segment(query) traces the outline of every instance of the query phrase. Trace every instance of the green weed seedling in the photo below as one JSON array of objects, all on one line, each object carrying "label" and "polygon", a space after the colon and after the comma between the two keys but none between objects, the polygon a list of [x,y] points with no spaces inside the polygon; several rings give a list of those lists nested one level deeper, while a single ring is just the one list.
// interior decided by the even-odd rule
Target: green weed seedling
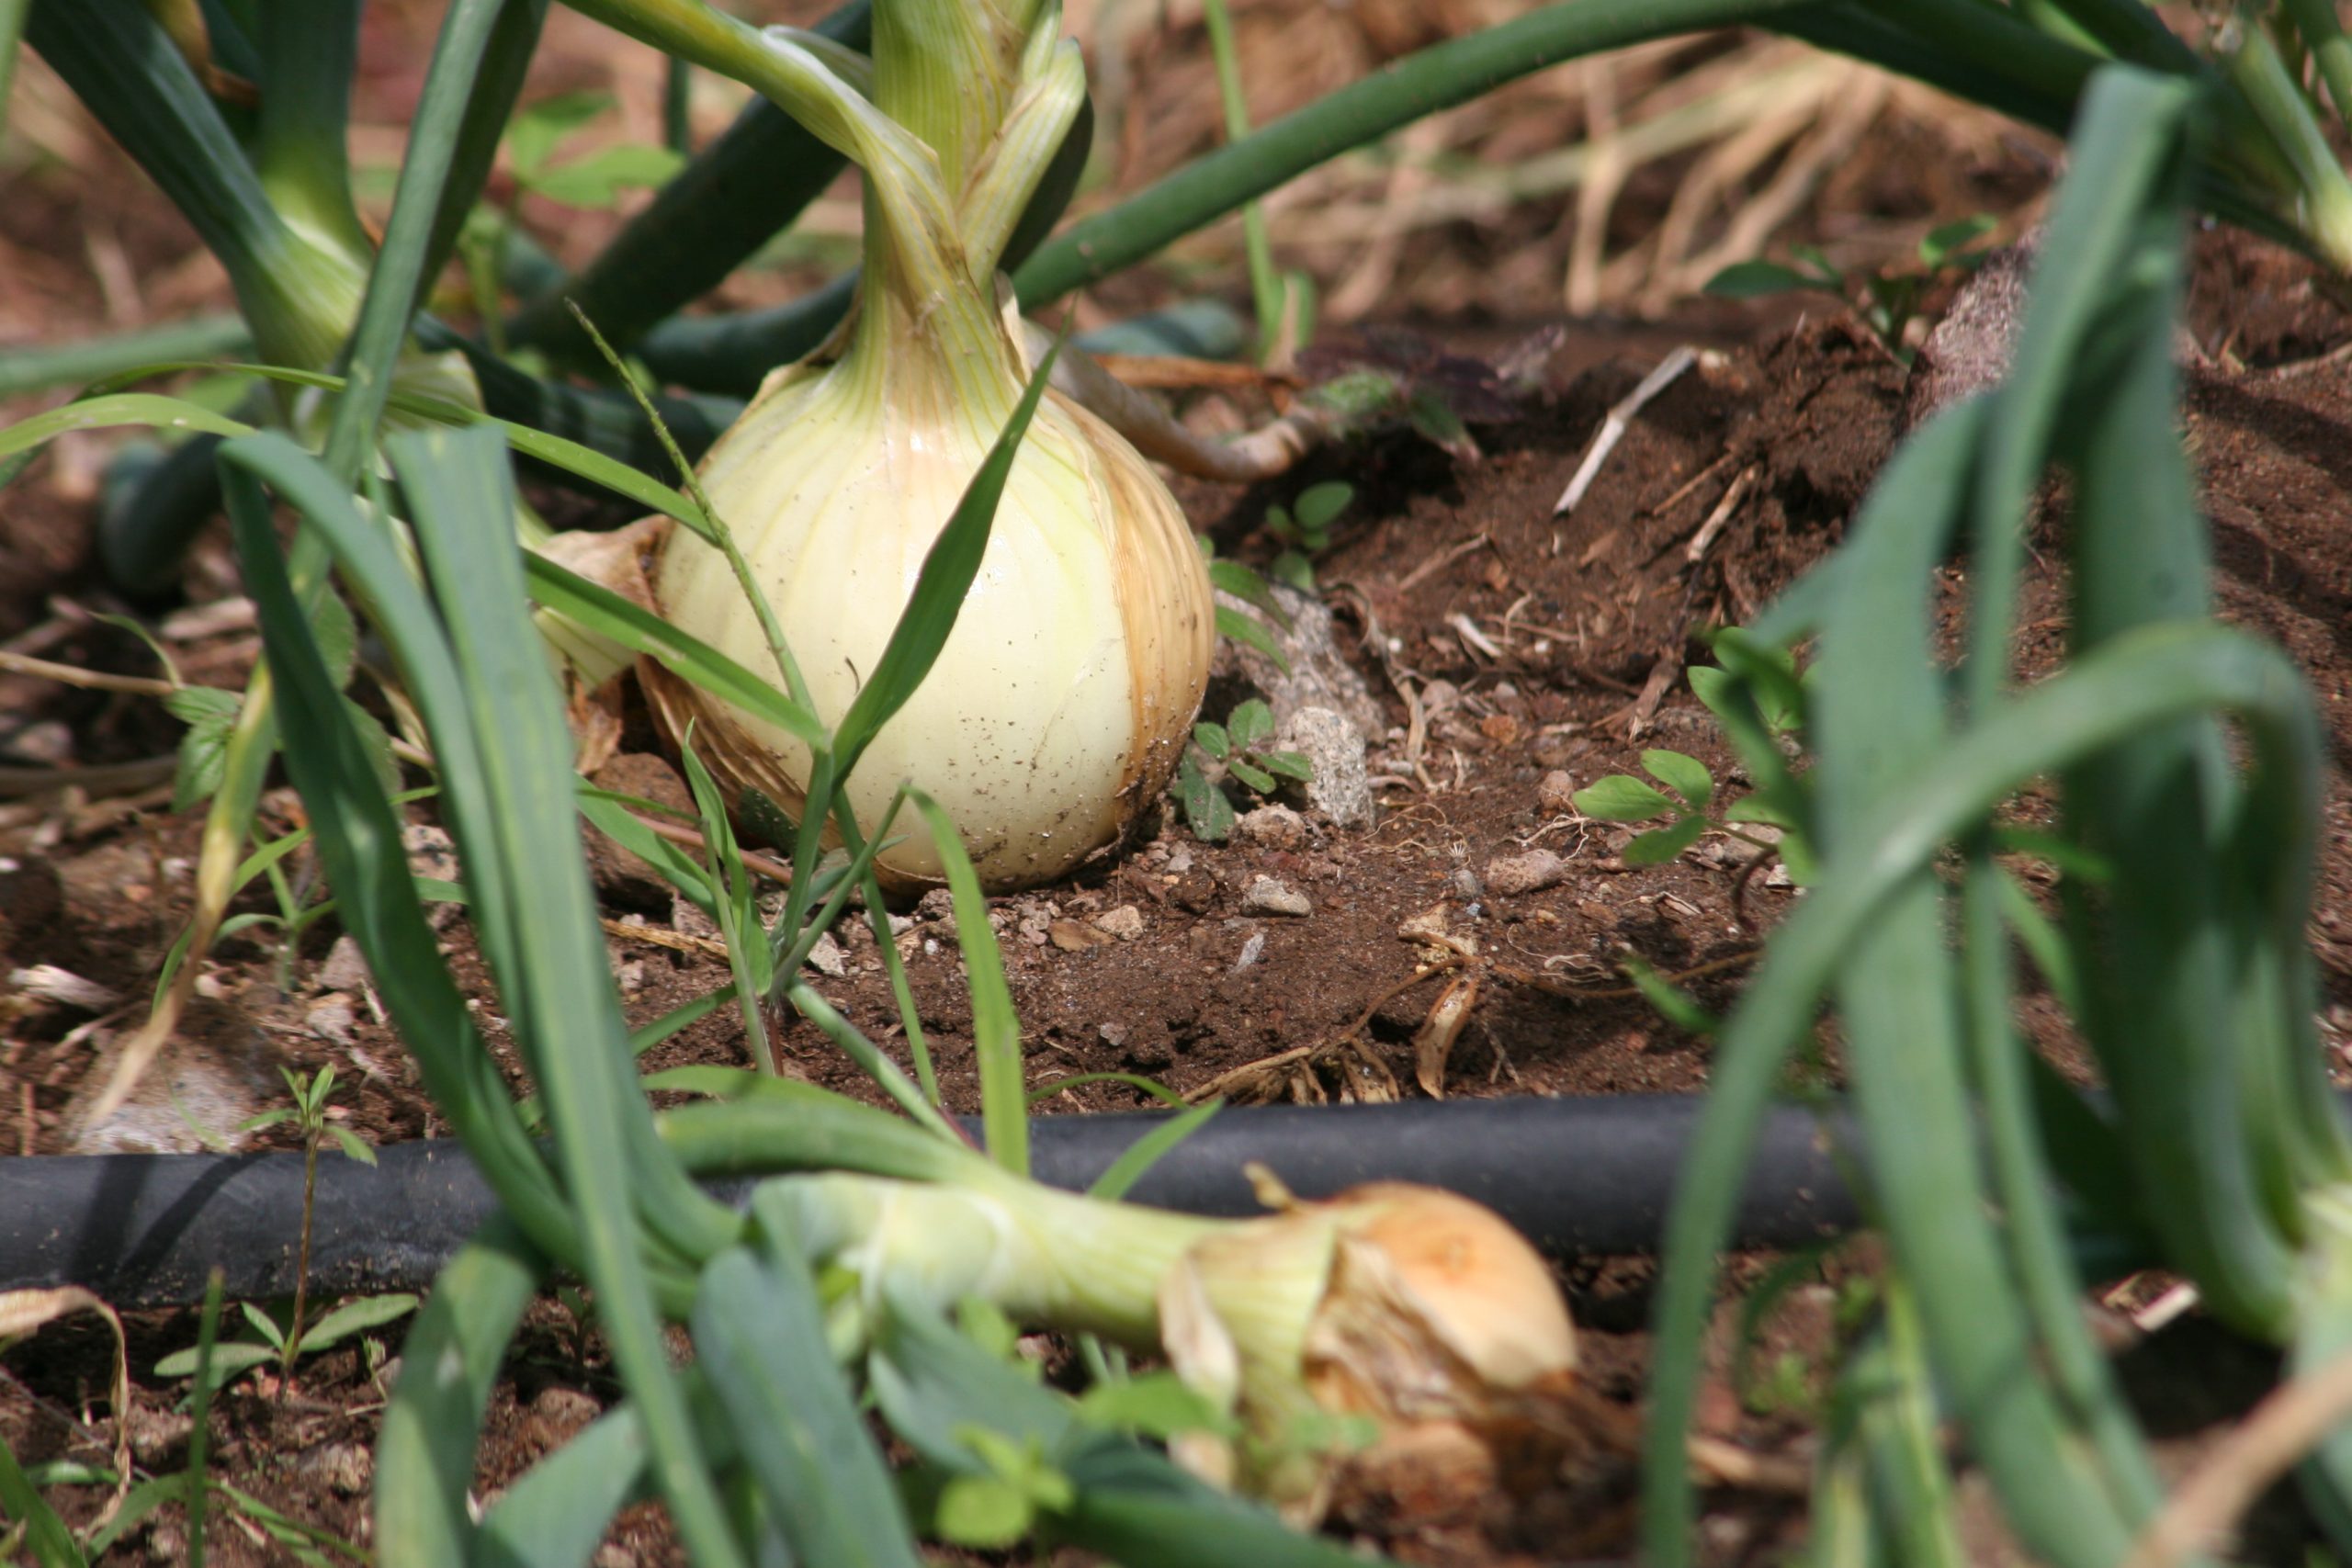
[{"label": "green weed seedling", "polygon": [[1289,629],[1293,619],[1260,572],[1244,563],[1216,557],[1214,542],[1204,535],[1198,540],[1212,584],[1219,592],[1247,603],[1260,613],[1255,615],[1221,603],[1215,607],[1215,623],[1218,635],[1258,651],[1287,675],[1289,662],[1274,635],[1273,626]]},{"label": "green weed seedling", "polygon": [[[416,1307],[413,1294],[396,1293],[354,1301],[305,1325],[317,1160],[321,1146],[332,1137],[346,1156],[371,1166],[377,1163],[374,1150],[355,1133],[328,1119],[328,1102],[335,1084],[335,1070],[330,1065],[309,1076],[280,1067],[292,1103],[264,1111],[240,1123],[239,1131],[255,1131],[292,1122],[302,1133],[305,1161],[303,1197],[295,1293],[286,1323],[251,1303],[240,1303],[251,1334],[214,1347],[208,1374],[218,1382],[274,1359],[289,1379],[296,1359],[400,1319]],[[153,1369],[159,1377],[189,1376],[205,1363],[198,1348],[165,1358]]]},{"label": "green weed seedling", "polygon": [[[1657,785],[1629,774],[1611,774],[1572,795],[1573,805],[1587,817],[1612,823],[1663,822],[1629,841],[1622,855],[1628,865],[1659,865],[1676,859],[1712,829],[1781,859],[1793,881],[1804,886],[1815,875],[1815,861],[1804,827],[1801,786],[1780,762],[1780,748],[1802,735],[1802,691],[1789,655],[1750,648],[1735,629],[1718,635],[1718,649],[1750,679],[1739,685],[1726,668],[1702,667],[1690,671],[1691,690],[1729,731],[1754,770],[1769,748],[1770,772],[1757,773],[1764,782],[1752,793],[1718,809],[1716,782],[1705,764],[1683,752],[1657,748],[1643,751],[1641,763]],[[1777,839],[1747,830],[1748,825],[1776,829]]]},{"label": "green weed seedling", "polygon": [[1311,763],[1299,752],[1266,749],[1275,728],[1271,710],[1262,700],[1251,699],[1236,706],[1224,725],[1204,721],[1194,725],[1193,743],[1180,764],[1175,787],[1188,823],[1195,836],[1206,841],[1222,841],[1237,819],[1233,805],[1202,758],[1222,766],[1222,773],[1261,797],[1274,794],[1283,779],[1304,782],[1312,777]]},{"label": "green weed seedling", "polygon": [[1333,480],[1316,484],[1300,492],[1289,509],[1277,504],[1269,508],[1265,526],[1285,547],[1270,568],[1272,577],[1309,594],[1316,590],[1312,560],[1329,547],[1331,528],[1355,499],[1352,486],[1344,481]]},{"label": "green weed seedling", "polygon": [[1922,271],[1897,273],[1874,269],[1849,273],[1838,268],[1817,246],[1802,245],[1792,248],[1793,265],[1758,259],[1735,264],[1717,273],[1705,286],[1705,292],[1724,298],[1747,299],[1793,291],[1826,292],[1852,305],[1896,360],[1907,365],[1915,351],[1905,342],[1910,323],[1919,315],[1918,302],[1931,282],[1973,271],[1990,254],[1976,245],[1996,225],[1991,216],[1981,213],[1936,228],[1919,242],[1917,251]]}]

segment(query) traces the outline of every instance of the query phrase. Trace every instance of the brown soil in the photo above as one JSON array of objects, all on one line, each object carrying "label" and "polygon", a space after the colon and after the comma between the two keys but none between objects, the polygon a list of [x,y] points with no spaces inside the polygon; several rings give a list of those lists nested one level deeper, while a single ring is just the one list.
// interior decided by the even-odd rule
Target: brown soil
[{"label": "brown soil", "polygon": [[[1411,1040],[1451,976],[1421,975],[1427,949],[1398,928],[1431,910],[1476,944],[1477,1004],[1442,1077],[1449,1096],[1690,1090],[1706,1083],[1706,1051],[1624,988],[1623,955],[1679,974],[1711,1009],[1733,1004],[1743,967],[1792,896],[1715,840],[1667,867],[1626,868],[1616,856],[1629,834],[1564,810],[1558,785],[1634,769],[1646,745],[1688,751],[1736,788],[1738,767],[1679,676],[1702,627],[1747,620],[1835,543],[1900,432],[1905,376],[1868,333],[1838,313],[1766,331],[1712,309],[1693,329],[1726,348],[1646,408],[1572,516],[1551,510],[1600,416],[1679,334],[1578,333],[1554,355],[1550,390],[1514,423],[1478,429],[1486,460],[1464,466],[1404,434],[1317,458],[1310,471],[1251,494],[1189,487],[1187,509],[1228,555],[1262,559],[1264,508],[1319,478],[1345,477],[1358,496],[1317,573],[1387,727],[1372,739],[1380,819],[1358,831],[1316,819],[1209,846],[1169,818],[1125,856],[1057,889],[1000,900],[998,917],[1036,1084],[1096,1071],[1148,1075],[1177,1089],[1337,1100],[1419,1095]],[[2352,337],[2296,264],[2233,236],[2200,240],[2193,333],[2216,364],[2190,376],[2188,430],[2207,485],[2224,614],[2282,644],[2309,673],[2335,746],[2313,929],[2332,1062],[2352,1043],[2352,365],[2328,353]],[[0,965],[54,964],[115,993],[118,1004],[0,1003],[0,1135],[16,1153],[59,1152],[111,1033],[133,1018],[186,912],[196,824],[154,792],[88,788],[0,807]],[[223,942],[179,1053],[267,1100],[277,1066],[338,1067],[349,1125],[379,1143],[443,1132],[396,1038],[370,1017],[364,994],[322,992],[331,928],[285,955],[260,931]],[[364,1543],[368,1450],[389,1369],[352,1346],[306,1362],[294,1390],[247,1378],[214,1415],[216,1472],[298,1518]],[[0,646],[92,668],[146,673],[141,647],[87,614],[113,607],[88,562],[96,446],[74,442],[0,494]],[[536,1308],[494,1398],[481,1484],[494,1492],[615,1396],[594,1343],[551,1301]],[[0,1358],[0,1433],[23,1462],[104,1458],[109,1337],[90,1318],[59,1323]],[[1385,1548],[1424,1561],[1497,1562],[1631,1551],[1623,1464],[1599,1461],[1522,1508],[1388,1537]],[[178,730],[150,701],[0,675],[0,763],[102,765],[167,754]],[[603,853],[594,860],[610,917],[640,925],[611,944],[630,1017],[648,1020],[724,982],[727,970],[658,887]],[[1566,1267],[1595,1391],[1629,1408],[1646,1361],[1647,1262],[1588,1258]],[[901,942],[950,1102],[976,1109],[967,1008],[948,924],[925,906]],[[60,235],[85,220],[57,192],[0,210],[0,254],[32,258],[52,320],[95,331],[103,314]],[[142,1470],[163,1473],[185,1460],[182,1386],[143,1373],[196,1333],[188,1313],[133,1315],[131,1444]],[[1770,1561],[1802,1533],[1802,1508],[1763,1492],[1714,1495],[1704,1536],[1713,1561]],[[1776,1458],[1805,1452],[1804,1403],[1747,1410],[1718,1379],[1703,1421]],[[877,1039],[891,1037],[891,1007],[868,936],[847,932],[843,972],[819,987]],[[1827,1345],[1835,1270],[1784,1308],[1757,1356],[1803,1368]],[[233,686],[254,650],[249,625],[166,626],[189,678]],[[2041,565],[2029,598],[2028,675],[2046,672],[2059,650],[2064,586]],[[869,1096],[865,1082],[805,1025],[779,1034],[786,1071]],[[722,1015],[656,1050],[647,1065],[743,1061],[740,1025]],[[675,777],[638,725],[605,781],[644,795],[679,794]],[[108,230],[142,269],[185,254],[145,204]],[[599,1562],[674,1561],[656,1516],[628,1516]],[[2229,1421],[2263,1385],[2267,1361],[2176,1424],[2190,1437]],[[1539,849],[1565,859],[1565,878],[1530,893],[1501,892],[1498,862]],[[234,591],[217,539],[196,552],[187,581],[198,611]],[[1142,1098],[1113,1083],[1057,1094],[1053,1112],[1133,1108]],[[462,980],[493,1017],[497,1007],[459,918],[447,929]],[[1253,914],[1247,898],[1261,876],[1307,896],[1306,916]],[[283,1552],[220,1529],[217,1561],[269,1562]],[[165,1510],[142,1544],[161,1561],[181,1551],[177,1511]],[[2041,1044],[2065,1054],[2062,1026],[2040,1009],[2029,1015]],[[299,822],[299,803],[282,792],[266,807],[275,829]],[[1098,918],[1126,908],[1130,936],[1096,941]],[[2290,1515],[2277,1551],[2298,1562]]]}]

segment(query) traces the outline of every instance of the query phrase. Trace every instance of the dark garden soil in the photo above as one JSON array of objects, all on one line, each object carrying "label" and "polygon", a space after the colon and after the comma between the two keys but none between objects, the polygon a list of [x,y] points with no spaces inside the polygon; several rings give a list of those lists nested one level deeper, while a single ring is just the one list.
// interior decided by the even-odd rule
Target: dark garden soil
[{"label": "dark garden soil", "polygon": [[[1000,900],[996,910],[1036,1084],[1092,1073],[1145,1074],[1188,1096],[1332,1100],[1423,1096],[1413,1043],[1442,991],[1474,977],[1476,1007],[1434,1083],[1449,1097],[1679,1091],[1704,1087],[1708,1051],[1632,993],[1619,965],[1632,954],[1724,1010],[1794,889],[1720,836],[1661,868],[1620,860],[1629,830],[1579,818],[1566,795],[1662,745],[1700,758],[1735,792],[1742,775],[1682,675],[1702,627],[1746,621],[1836,543],[1905,424],[1905,371],[1842,313],[1763,326],[1712,309],[1691,321],[1711,354],[1644,411],[1573,514],[1552,510],[1602,414],[1683,334],[1675,326],[1571,333],[1519,419],[1476,429],[1485,459],[1463,464],[1403,433],[1316,458],[1306,472],[1252,492],[1180,486],[1191,516],[1228,554],[1262,561],[1264,510],[1317,479],[1345,478],[1358,492],[1317,573],[1370,727],[1375,821],[1343,829],[1313,809],[1253,812],[1227,843],[1197,842],[1171,811],[1126,852],[1062,886]],[[323,925],[288,954],[260,928],[225,941],[208,965],[201,1004],[131,1121],[89,1135],[74,1110],[108,1066],[107,1043],[133,1024],[187,908],[197,826],[139,766],[173,750],[178,730],[152,700],[0,674],[0,975],[53,965],[93,990],[0,993],[0,1148],[30,1155],[94,1146],[189,1147],[277,1099],[277,1066],[337,1067],[349,1126],[379,1144],[444,1133],[402,1051]],[[2297,264],[2246,240],[2199,238],[2187,423],[2215,525],[2216,586],[2226,616],[2280,643],[2308,671],[2334,747],[2312,938],[2324,981],[2322,1035],[2339,1077],[2352,1034],[2352,328]],[[293,1388],[251,1376],[226,1392],[213,1421],[216,1472],[296,1518],[362,1543],[374,1426],[399,1328],[306,1361]],[[112,605],[89,560],[99,446],[64,442],[0,496],[0,648],[104,671],[151,672],[140,643],[89,616]],[[1378,1543],[1405,1558],[1451,1562],[1611,1560],[1630,1553],[1629,1464],[1604,1452],[1530,1499],[1396,1529]],[[87,1315],[58,1322],[0,1357],[0,1434],[26,1463],[106,1459],[110,1335]],[[550,1301],[535,1307],[493,1402],[480,1486],[490,1496],[615,1397],[600,1349]],[[592,855],[630,1018],[655,1018],[727,978],[710,933],[627,858],[602,846]],[[2266,1358],[2192,1323],[2136,1345],[2182,1456],[2265,1385]],[[1804,1365],[1829,1335],[1831,1283],[1795,1292],[1757,1356],[1796,1370],[1777,1404],[1711,1386],[1702,1423],[1774,1461],[1807,1456]],[[1650,1268],[1643,1259],[1579,1259],[1564,1268],[1594,1390],[1629,1413],[1642,1384]],[[187,601],[155,623],[189,680],[235,686],[255,647],[217,539],[192,558]],[[951,1102],[976,1110],[967,1006],[950,923],[926,902],[898,936]],[[58,323],[96,330],[71,201],[51,189],[0,208],[18,286],[59,301]],[[146,1371],[195,1337],[192,1313],[130,1316],[131,1452],[149,1472],[185,1462],[184,1385]],[[1769,1562],[1796,1538],[1802,1500],[1763,1489],[1712,1495],[1704,1538],[1713,1561]],[[872,937],[856,928],[818,987],[877,1039],[895,1034]],[[2041,549],[2026,603],[2025,675],[2047,674],[2063,651],[2065,585]],[[159,271],[187,253],[142,195],[105,228],[130,266]],[[683,796],[641,719],[597,781],[640,795]],[[783,1069],[855,1095],[871,1089],[811,1029],[781,1030]],[[740,1024],[722,1015],[655,1050],[647,1065],[744,1061]],[[618,1528],[599,1562],[675,1561],[659,1517],[640,1508]],[[460,916],[445,935],[494,1041],[502,1026]],[[1099,1081],[1047,1100],[1053,1113],[1136,1108],[1136,1090]],[[216,1562],[282,1561],[285,1551],[226,1526],[211,1536]],[[24,795],[12,770],[92,768],[66,791]],[[2026,1021],[2058,1060],[2076,1061],[2052,1010],[2032,1004]],[[158,1562],[185,1550],[176,1509],[137,1540]],[[1432,338],[1459,352],[1493,352],[1507,336],[1487,326]],[[280,790],[265,806],[271,831],[300,824],[300,803]],[[2291,1514],[2255,1544],[2296,1561]],[[1250,693],[1231,675],[1211,692],[1211,717]],[[1462,940],[1449,967],[1431,968],[1430,931]],[[436,831],[417,809],[420,852]]]}]

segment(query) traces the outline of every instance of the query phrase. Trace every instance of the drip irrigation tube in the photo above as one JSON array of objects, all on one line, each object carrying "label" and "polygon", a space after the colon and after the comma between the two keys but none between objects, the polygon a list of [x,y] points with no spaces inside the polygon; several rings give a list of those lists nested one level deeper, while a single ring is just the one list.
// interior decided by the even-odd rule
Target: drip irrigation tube
[{"label": "drip irrigation tube", "polygon": [[[1301,1197],[1321,1197],[1370,1179],[1410,1180],[1448,1188],[1489,1204],[1555,1257],[1654,1251],[1701,1101],[1697,1096],[1632,1096],[1564,1100],[1515,1099],[1371,1106],[1227,1108],[1155,1164],[1128,1195],[1133,1201],[1222,1216],[1259,1212],[1242,1166],[1261,1162]],[[200,1300],[209,1269],[223,1269],[230,1296],[258,1299],[292,1293],[300,1220],[303,1162],[300,1154],[27,1156],[0,1159],[0,1292],[77,1283],[119,1306],[161,1306]],[[375,1168],[327,1152],[318,1161],[310,1283],[316,1292],[360,1293],[421,1288],[495,1209],[496,1200],[456,1142],[428,1141],[385,1146]],[[1841,1117],[1794,1106],[1776,1108],[1763,1130],[1734,1233],[1745,1247],[1799,1246],[1853,1227],[1856,1213],[1834,1150],[1851,1144]],[[1041,1181],[1081,1190],[1163,1116],[1132,1113],[1033,1120],[1033,1170]],[[714,1183],[720,1196],[744,1201],[752,1181]]]}]

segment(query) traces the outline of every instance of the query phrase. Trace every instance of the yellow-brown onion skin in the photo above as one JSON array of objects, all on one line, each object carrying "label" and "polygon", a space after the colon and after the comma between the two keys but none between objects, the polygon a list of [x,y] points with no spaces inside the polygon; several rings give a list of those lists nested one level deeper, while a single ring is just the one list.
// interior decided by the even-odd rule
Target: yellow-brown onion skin
[{"label": "yellow-brown onion skin", "polygon": [[[1203,559],[1181,510],[1149,465],[1103,423],[1055,391],[1046,393],[1019,449],[978,572],[933,671],[864,753],[848,790],[862,829],[871,835],[901,780],[930,792],[954,818],[985,888],[999,892],[1054,880],[1120,836],[1167,784],[1200,705],[1214,642],[1214,605]],[[925,559],[997,433],[937,381],[922,382],[901,364],[862,376],[845,362],[781,371],[706,459],[701,480],[777,615],[821,722],[837,725],[877,660]],[[643,668],[651,705],[676,739],[692,720],[695,747],[731,795],[753,784],[797,818],[803,809],[809,753],[797,740],[649,664]],[[754,671],[773,672],[773,658],[720,551],[678,528],[655,571],[655,597],[664,615]],[[902,890],[944,880],[936,848],[910,812],[891,829],[904,839],[876,862],[886,885]]]}]

